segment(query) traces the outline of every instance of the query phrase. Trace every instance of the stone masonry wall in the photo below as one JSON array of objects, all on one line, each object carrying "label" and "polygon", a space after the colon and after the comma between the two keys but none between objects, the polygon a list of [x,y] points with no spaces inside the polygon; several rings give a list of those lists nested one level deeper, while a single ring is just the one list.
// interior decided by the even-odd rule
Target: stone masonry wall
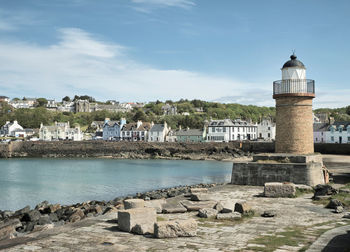
[{"label": "stone masonry wall", "polygon": [[308,154],[314,153],[313,134],[312,104],[312,98],[308,97],[281,97],[276,99],[276,153],[283,153]]}]

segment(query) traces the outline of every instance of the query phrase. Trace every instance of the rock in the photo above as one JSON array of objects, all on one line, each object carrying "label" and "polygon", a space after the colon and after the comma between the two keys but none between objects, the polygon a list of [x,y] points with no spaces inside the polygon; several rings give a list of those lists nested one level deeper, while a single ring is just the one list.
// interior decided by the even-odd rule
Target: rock
[{"label": "rock", "polygon": [[54,228],[54,224],[47,224],[43,225],[35,225],[33,231],[34,232],[36,232],[50,229]]},{"label": "rock", "polygon": [[285,183],[274,182],[270,183],[265,183],[264,188],[264,196],[267,197],[291,197],[295,196],[296,188],[295,190],[295,185],[292,183]]},{"label": "rock", "polygon": [[191,194],[191,200],[194,201],[207,201],[211,200],[211,199],[209,194],[201,193],[197,193],[195,194]]},{"label": "rock", "polygon": [[77,208],[69,218],[69,221],[73,223],[78,221],[84,218],[85,216],[84,212],[79,208]]},{"label": "rock", "polygon": [[103,215],[107,214],[114,213],[118,212],[118,209],[113,206],[109,206],[103,211]]},{"label": "rock", "polygon": [[313,199],[316,200],[322,200],[326,199],[326,200],[331,198],[333,196],[329,195],[322,195],[318,196],[314,196]]},{"label": "rock", "polygon": [[15,211],[14,216],[18,217],[22,217],[24,214],[29,212],[30,210],[30,206],[27,206],[19,210]]},{"label": "rock", "polygon": [[36,205],[35,209],[41,211],[43,211],[47,206],[48,208],[49,202],[48,201],[44,201],[42,202],[37,205]]},{"label": "rock", "polygon": [[342,206],[337,206],[334,211],[334,213],[342,213],[344,209],[343,208]]},{"label": "rock", "polygon": [[197,225],[196,221],[192,219],[187,219],[189,220],[166,221],[155,223],[154,228],[154,236],[157,238],[166,238],[185,237],[192,237],[197,235]]},{"label": "rock", "polygon": [[48,205],[47,208],[46,206],[42,212],[48,214],[53,213],[60,209],[61,207],[61,205],[59,204],[55,204],[53,205]]},{"label": "rock", "polygon": [[206,188],[191,188],[190,191],[191,194],[203,193],[207,193],[208,191],[208,189]]},{"label": "rock", "polygon": [[222,208],[220,212],[221,213],[229,213],[234,212],[235,206],[235,202],[229,200],[227,201],[220,202]]},{"label": "rock", "polygon": [[326,207],[326,208],[335,209],[339,206],[343,206],[341,202],[339,200],[335,199],[331,199]]},{"label": "rock", "polygon": [[209,218],[216,217],[217,213],[218,215],[218,210],[211,208],[204,208],[199,210],[198,216],[202,218]]},{"label": "rock", "polygon": [[215,206],[214,208],[219,212],[221,212],[223,210],[223,206],[219,201]]},{"label": "rock", "polygon": [[264,211],[264,213],[260,216],[265,217],[272,217],[276,216],[276,211],[274,210],[268,210]]},{"label": "rock", "polygon": [[0,241],[2,240],[14,238],[16,233],[16,229],[23,226],[19,219],[11,219],[11,220],[0,222]]},{"label": "rock", "polygon": [[350,212],[347,212],[343,217],[343,218],[350,219]]},{"label": "rock", "polygon": [[337,194],[337,190],[330,185],[328,184],[318,184],[320,185],[315,185],[317,186],[313,189],[315,190],[314,195],[314,199],[317,196],[332,195]]},{"label": "rock", "polygon": [[50,212],[49,217],[52,223],[53,222],[58,222],[59,220],[59,219],[56,213],[51,213]]},{"label": "rock", "polygon": [[58,209],[55,213],[60,221],[61,220],[64,218],[65,210],[64,208],[60,208],[62,209]]},{"label": "rock", "polygon": [[240,217],[242,217],[240,213],[236,212],[233,212],[229,213],[221,213],[217,214],[217,217],[215,217],[219,220],[237,220],[242,218]]},{"label": "rock", "polygon": [[41,216],[41,213],[37,210],[33,209],[35,210],[32,210],[27,213],[25,213],[21,219],[21,221],[28,222],[37,222]]},{"label": "rock", "polygon": [[144,206],[144,200],[142,199],[126,199],[128,200],[124,200],[124,208],[125,210],[129,209],[138,208],[143,208]]},{"label": "rock", "polygon": [[164,205],[166,204],[166,200],[164,199],[158,199],[160,200],[155,200],[145,201],[144,204],[145,207],[155,208],[157,213],[162,213],[163,208],[163,204]]},{"label": "rock", "polygon": [[50,224],[52,223],[50,217],[47,215],[44,215],[40,216],[40,217],[38,221],[38,225],[43,225]]},{"label": "rock", "polygon": [[237,212],[241,213],[242,214],[249,214],[251,211],[251,207],[248,203],[244,202],[237,202],[235,205],[234,211]]},{"label": "rock", "polygon": [[178,204],[169,204],[167,203],[163,205],[162,213],[168,214],[173,213],[183,213],[187,212],[187,208],[185,208],[182,204],[176,203]]},{"label": "rock", "polygon": [[313,191],[313,188],[311,186],[300,184],[295,184],[296,189],[298,189],[302,191]]},{"label": "rock", "polygon": [[98,214],[102,214],[103,212],[102,207],[99,205],[95,205],[93,208],[97,215]]},{"label": "rock", "polygon": [[4,219],[12,217],[14,214],[14,212],[6,210],[2,212],[3,218]]},{"label": "rock", "polygon": [[35,224],[35,222],[28,222],[26,226],[24,231],[26,232],[30,232],[33,231]]},{"label": "rock", "polygon": [[156,221],[156,210],[153,208],[149,208],[145,207],[143,208],[135,208],[126,210],[122,210],[118,211],[118,225],[119,229],[123,231],[136,233],[139,234],[149,234],[147,233],[153,234],[154,232],[154,224]]},{"label": "rock", "polygon": [[214,206],[218,203],[215,201],[197,201],[197,202],[185,200],[180,203],[188,210],[186,211],[198,211],[203,208],[214,208]]}]

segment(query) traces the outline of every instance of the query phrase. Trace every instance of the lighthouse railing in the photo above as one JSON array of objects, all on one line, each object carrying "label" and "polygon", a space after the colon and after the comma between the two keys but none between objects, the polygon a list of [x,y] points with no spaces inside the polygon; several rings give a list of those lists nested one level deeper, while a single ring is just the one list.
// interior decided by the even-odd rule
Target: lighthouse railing
[{"label": "lighthouse railing", "polygon": [[279,94],[286,94],[301,93],[314,94],[315,92],[315,85],[314,80],[306,79],[289,79],[285,80],[281,80],[275,81],[273,83],[273,93],[274,95]]}]

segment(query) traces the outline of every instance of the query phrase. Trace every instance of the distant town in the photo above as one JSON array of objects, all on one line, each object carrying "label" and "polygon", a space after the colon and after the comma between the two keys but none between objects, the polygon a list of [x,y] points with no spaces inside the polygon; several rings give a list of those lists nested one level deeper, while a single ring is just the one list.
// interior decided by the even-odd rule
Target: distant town
[{"label": "distant town", "polygon": [[[261,107],[249,105],[212,103],[199,100],[189,100],[141,103],[135,102],[121,103],[114,100],[108,100],[104,102],[97,101],[92,97],[85,95],[72,98],[66,96],[60,102],[43,98],[10,98],[6,96],[0,96],[0,142],[21,141],[78,141],[87,140],[168,142],[219,142],[242,141],[274,141],[276,125],[274,121],[275,115],[275,108]],[[314,111],[314,143],[350,143],[350,106],[339,109],[322,109]]]}]

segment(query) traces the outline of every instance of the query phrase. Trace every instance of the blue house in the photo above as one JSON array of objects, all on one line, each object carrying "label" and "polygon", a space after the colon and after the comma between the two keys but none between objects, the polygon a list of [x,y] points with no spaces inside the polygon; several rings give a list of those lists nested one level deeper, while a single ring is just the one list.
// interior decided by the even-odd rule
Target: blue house
[{"label": "blue house", "polygon": [[120,121],[110,121],[109,118],[106,118],[103,126],[103,140],[120,140],[121,138],[121,130],[124,125],[125,123],[126,125],[126,119],[122,117]]}]

